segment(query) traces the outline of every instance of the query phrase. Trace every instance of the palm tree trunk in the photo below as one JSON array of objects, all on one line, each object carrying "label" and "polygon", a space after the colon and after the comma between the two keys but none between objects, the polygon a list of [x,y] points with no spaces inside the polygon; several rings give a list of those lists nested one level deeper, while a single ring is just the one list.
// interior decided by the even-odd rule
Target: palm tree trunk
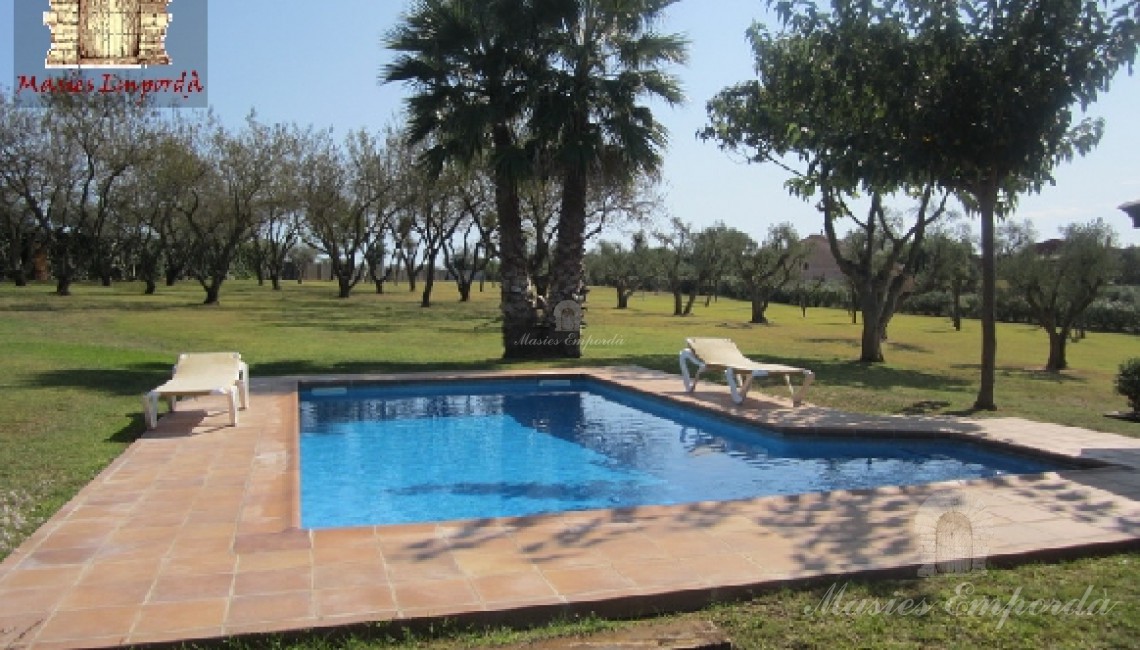
[{"label": "palm tree trunk", "polygon": [[[533,307],[528,297],[529,282],[527,272],[527,258],[521,218],[517,182],[511,171],[501,164],[495,168],[495,197],[500,229],[500,270],[501,308],[503,319],[502,331],[505,359],[527,358],[531,347],[527,344],[534,320]],[[506,125],[498,125],[492,130],[496,148],[504,152],[512,146],[510,130]]]},{"label": "palm tree trunk", "polygon": [[[585,171],[577,168],[570,168],[565,172],[558,235],[554,255],[553,271],[549,291],[548,305],[553,307],[565,302],[580,303],[583,274],[583,259],[585,251],[585,220],[587,181]],[[576,358],[581,357],[580,336],[580,323],[575,323],[574,329],[564,330],[556,326],[554,309],[548,309],[546,316],[547,324],[561,344],[557,350],[550,350],[557,356]]]}]

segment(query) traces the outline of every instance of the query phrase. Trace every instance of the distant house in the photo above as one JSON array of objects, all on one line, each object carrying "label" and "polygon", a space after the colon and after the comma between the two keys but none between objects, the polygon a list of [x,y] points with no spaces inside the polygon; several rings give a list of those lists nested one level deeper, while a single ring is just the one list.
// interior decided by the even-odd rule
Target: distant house
[{"label": "distant house", "polygon": [[1051,257],[1057,255],[1061,248],[1062,248],[1066,240],[1054,238],[1034,244],[1035,252],[1039,255],[1046,257]]},{"label": "distant house", "polygon": [[827,238],[823,235],[813,234],[801,240],[801,244],[807,248],[808,252],[803,265],[801,278],[808,281],[814,281],[842,283],[846,281],[846,277],[840,269],[838,264],[830,249]]},{"label": "distant house", "polygon": [[[842,271],[832,253],[826,236],[818,234],[813,234],[800,241],[809,251],[803,265],[801,278],[806,281],[815,281],[846,285],[848,281],[847,277]],[[907,279],[903,293],[911,293],[916,285],[913,276]],[[899,264],[896,273],[900,271],[903,265]]]}]

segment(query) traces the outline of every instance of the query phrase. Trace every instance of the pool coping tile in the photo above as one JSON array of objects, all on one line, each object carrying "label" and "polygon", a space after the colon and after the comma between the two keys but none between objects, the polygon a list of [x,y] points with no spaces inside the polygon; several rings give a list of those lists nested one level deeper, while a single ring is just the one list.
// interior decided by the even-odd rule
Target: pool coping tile
[{"label": "pool coping tile", "polygon": [[[227,426],[226,405],[218,397],[189,400],[126,450],[0,564],[0,648],[108,647],[134,643],[161,643],[385,621],[407,622],[446,617],[472,622],[539,621],[570,613],[625,615],[699,607],[720,598],[743,597],[755,590],[853,574],[916,575],[929,560],[928,520],[950,510],[967,514],[988,536],[978,558],[1003,562],[1064,557],[1138,546],[1140,534],[1140,439],[1014,418],[979,419],[851,414],[808,404],[792,409],[788,400],[755,390],[742,405],[733,404],[724,385],[708,384],[686,393],[678,376],[637,367],[254,378],[250,404],[237,427]],[[299,527],[298,385],[503,378],[584,377],[771,430],[833,436],[940,436],[976,441],[1075,461],[1081,468],[1033,475],[741,500],[422,524],[312,530]],[[108,599],[98,596],[118,584],[131,586]]]}]

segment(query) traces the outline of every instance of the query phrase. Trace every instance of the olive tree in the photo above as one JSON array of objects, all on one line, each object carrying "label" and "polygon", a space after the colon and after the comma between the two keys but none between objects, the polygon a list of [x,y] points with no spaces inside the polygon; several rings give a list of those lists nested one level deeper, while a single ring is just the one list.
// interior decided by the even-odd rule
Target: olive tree
[{"label": "olive tree", "polygon": [[303,212],[308,243],[327,256],[334,276],[338,283],[338,298],[349,298],[352,290],[364,277],[367,270],[369,251],[382,236],[390,204],[395,202],[395,185],[389,176],[377,138],[360,129],[347,134],[343,146],[335,142],[327,132],[311,134],[306,138],[301,166],[302,178],[298,188],[300,208]]},{"label": "olive tree", "polygon": [[[753,162],[776,162],[791,173],[786,187],[796,196],[814,201],[821,211],[830,251],[853,287],[864,320],[860,361],[883,362],[882,343],[886,326],[915,267],[926,229],[944,214],[948,195],[913,138],[925,118],[924,109],[914,98],[922,96],[929,81],[922,74],[923,51],[904,19],[886,8],[835,1],[831,13],[818,12],[814,4],[781,3],[782,30],[774,32],[759,24],[749,29],[759,78],[723,90],[707,104],[711,123],[700,136],[717,141],[722,148],[744,151]],[[909,220],[892,219],[888,203],[910,198],[914,204]],[[839,224],[853,224],[857,246],[843,246]]]},{"label": "olive tree", "polygon": [[220,291],[242,246],[248,243],[259,224],[261,202],[267,199],[272,188],[273,170],[276,161],[283,153],[286,133],[283,126],[273,127],[260,123],[252,113],[240,129],[229,130],[217,123],[204,123],[197,133],[198,151],[209,171],[195,190],[195,200],[199,202],[199,208],[185,214],[185,222],[193,236],[188,259],[189,270],[206,292],[204,304],[210,305],[219,303]]},{"label": "olive tree", "polygon": [[791,224],[781,223],[770,227],[764,241],[759,243],[750,239],[746,248],[737,258],[735,271],[746,289],[751,303],[751,323],[758,324],[768,323],[766,312],[773,293],[783,288],[800,276],[803,263],[809,251],[801,242],[799,236]]},{"label": "olive tree", "polygon": [[1011,290],[1025,299],[1039,325],[1046,331],[1049,341],[1049,355],[1045,367],[1047,371],[1058,372],[1067,368],[1066,345],[1070,334],[1082,315],[1118,272],[1119,258],[1115,248],[1116,233],[1102,220],[1098,219],[1086,224],[1072,224],[1063,229],[1063,239],[1055,246],[1028,243],[1020,245],[1000,266],[1001,275],[1009,284]]},{"label": "olive tree", "polygon": [[648,273],[650,262],[647,236],[643,231],[633,235],[628,250],[621,242],[600,241],[593,254],[587,258],[591,278],[614,288],[616,293],[616,309],[627,309],[630,297],[642,286]]}]

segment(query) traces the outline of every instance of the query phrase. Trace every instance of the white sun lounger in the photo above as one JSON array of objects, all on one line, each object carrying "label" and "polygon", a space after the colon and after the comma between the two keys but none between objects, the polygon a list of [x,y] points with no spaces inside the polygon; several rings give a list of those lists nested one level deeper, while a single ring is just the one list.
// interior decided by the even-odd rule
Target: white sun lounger
[{"label": "white sun lounger", "polygon": [[[693,392],[701,373],[707,369],[724,371],[733,401],[737,404],[742,403],[755,378],[774,377],[783,377],[791,393],[793,406],[800,405],[804,396],[814,379],[814,373],[807,369],[777,364],[759,363],[744,356],[732,340],[713,338],[687,338],[688,347],[680,352],[679,361],[684,387],[687,392]],[[794,387],[791,380],[792,376],[802,376],[802,384],[798,389]],[[688,362],[696,365],[696,372],[691,377]]]},{"label": "white sun lounger", "polygon": [[157,426],[158,399],[164,397],[168,399],[170,411],[174,411],[178,398],[211,395],[224,395],[228,397],[231,426],[236,426],[238,422],[238,407],[247,408],[249,403],[248,382],[248,365],[242,361],[239,352],[199,353],[181,354],[173,371],[173,378],[144,395],[144,412],[148,428],[152,429]]}]

